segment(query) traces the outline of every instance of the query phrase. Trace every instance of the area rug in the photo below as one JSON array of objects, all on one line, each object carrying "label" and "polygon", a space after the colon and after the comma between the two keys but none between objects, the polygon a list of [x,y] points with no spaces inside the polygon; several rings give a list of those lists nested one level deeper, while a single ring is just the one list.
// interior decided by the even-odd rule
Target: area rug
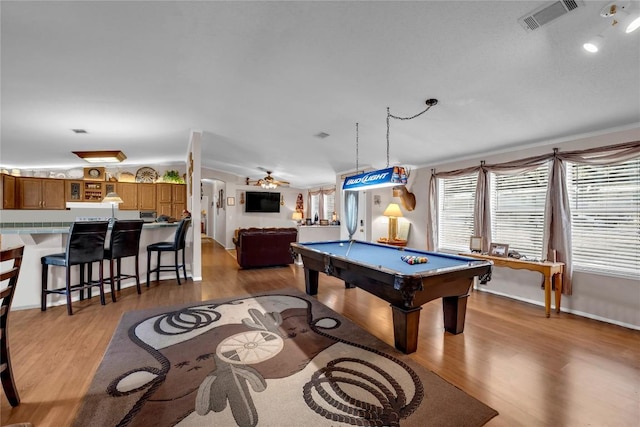
[{"label": "area rug", "polygon": [[208,301],[195,304],[124,313],[75,420],[75,426],[320,426],[481,426],[495,416],[497,412],[439,377],[337,313],[296,289],[287,289],[228,299]]}]

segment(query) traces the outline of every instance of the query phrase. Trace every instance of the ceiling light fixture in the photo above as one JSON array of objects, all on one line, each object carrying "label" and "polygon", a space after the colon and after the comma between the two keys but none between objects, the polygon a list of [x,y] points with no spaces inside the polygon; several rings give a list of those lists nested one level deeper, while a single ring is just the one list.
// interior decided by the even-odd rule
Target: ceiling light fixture
[{"label": "ceiling light fixture", "polygon": [[[392,115],[388,106],[387,109],[386,159],[387,160],[385,169],[362,173],[352,176],[346,178],[342,187],[344,191],[356,191],[364,189],[370,189],[388,187],[407,184],[407,180],[409,169],[401,166],[389,167],[390,131],[390,118],[401,120],[410,120],[420,116],[426,112],[433,106],[437,105],[438,101],[435,99],[428,99],[426,102],[427,108],[414,116],[408,117],[401,117]],[[356,122],[356,154],[358,151],[358,125]],[[356,155],[356,170],[358,169],[357,154]]]},{"label": "ceiling light fixture", "polygon": [[[611,28],[615,28],[619,25],[623,28],[625,33],[628,34],[640,28],[640,12],[637,12],[631,15],[628,11],[630,4],[630,0],[618,0],[608,4],[601,9],[600,16],[606,19],[612,19],[611,24],[604,32],[611,32]],[[604,42],[604,33],[601,33],[590,40],[586,43],[583,44],[583,48],[590,53],[595,53],[600,50]]]},{"label": "ceiling light fixture", "polygon": [[72,153],[76,154],[76,155],[89,163],[115,163],[120,162],[126,159],[126,155],[121,151],[117,150],[111,151],[73,151]]}]

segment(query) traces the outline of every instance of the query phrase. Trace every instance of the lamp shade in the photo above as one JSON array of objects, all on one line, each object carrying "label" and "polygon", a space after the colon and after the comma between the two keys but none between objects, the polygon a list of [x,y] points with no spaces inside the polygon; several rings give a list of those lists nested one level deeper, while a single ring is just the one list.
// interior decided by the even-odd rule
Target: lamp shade
[{"label": "lamp shade", "polygon": [[106,202],[114,204],[119,204],[124,202],[119,195],[115,192],[109,192],[102,201],[102,202]]},{"label": "lamp shade", "polygon": [[298,220],[298,221],[302,220],[302,214],[303,213],[295,211],[297,212],[293,212],[292,217],[293,220]]},{"label": "lamp shade", "polygon": [[394,203],[390,203],[387,207],[383,213],[384,216],[391,217],[403,217],[403,215],[398,204]]}]

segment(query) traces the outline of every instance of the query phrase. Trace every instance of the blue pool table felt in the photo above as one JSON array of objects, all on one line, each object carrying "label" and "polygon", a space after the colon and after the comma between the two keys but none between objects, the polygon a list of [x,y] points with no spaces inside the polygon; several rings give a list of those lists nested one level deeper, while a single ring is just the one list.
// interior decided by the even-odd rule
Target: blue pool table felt
[{"label": "blue pool table felt", "polygon": [[[410,275],[431,272],[435,270],[453,268],[472,263],[476,260],[459,256],[433,252],[410,249],[358,241],[353,242],[347,256],[350,241],[331,241],[329,242],[308,242],[300,244],[310,248],[336,256],[344,257],[350,260],[363,264],[385,268],[404,275]],[[407,255],[427,257],[428,262],[420,264],[408,264],[400,258]]]}]

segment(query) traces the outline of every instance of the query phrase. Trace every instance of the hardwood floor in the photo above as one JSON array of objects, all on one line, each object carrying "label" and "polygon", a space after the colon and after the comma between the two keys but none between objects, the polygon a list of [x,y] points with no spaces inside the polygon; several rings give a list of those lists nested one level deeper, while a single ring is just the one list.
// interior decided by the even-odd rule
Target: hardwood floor
[{"label": "hardwood floor", "polygon": [[[425,305],[421,317],[418,351],[411,356],[417,362],[498,411],[500,415],[489,422],[488,426],[634,426],[640,425],[640,332],[563,313],[545,318],[543,308],[480,292],[473,292],[469,300],[464,334],[452,335],[444,332],[440,299]],[[70,426],[122,314],[126,311],[249,294],[259,291],[292,287],[304,291],[304,271],[296,266],[255,270],[239,270],[234,258],[218,245],[207,240],[203,245],[203,282],[185,282],[181,287],[173,280],[153,283],[138,296],[133,287],[122,291],[117,302],[101,306],[98,299],[74,303],[74,316],[67,316],[64,305],[42,312],[38,309],[15,311],[10,314],[9,335],[15,377],[22,402],[19,407],[11,409],[3,392],[1,398],[1,425],[29,421],[38,426]],[[387,343],[393,345],[391,310],[387,303],[359,289],[346,289],[340,280],[321,274],[318,300],[361,326]]]}]

